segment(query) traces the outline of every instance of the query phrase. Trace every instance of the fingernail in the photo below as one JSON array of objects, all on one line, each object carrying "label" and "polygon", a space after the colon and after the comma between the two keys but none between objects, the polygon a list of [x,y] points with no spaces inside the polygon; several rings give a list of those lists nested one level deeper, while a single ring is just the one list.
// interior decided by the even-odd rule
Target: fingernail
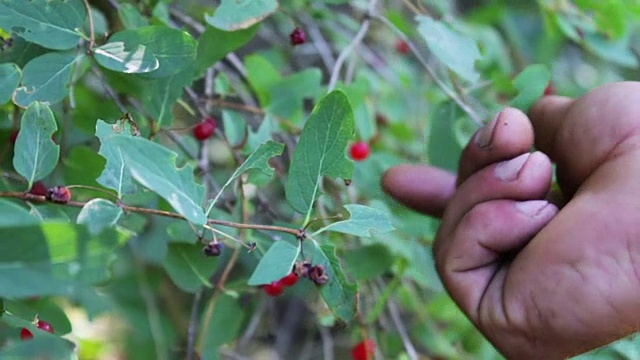
[{"label": "fingernail", "polygon": [[543,209],[549,205],[549,202],[544,200],[534,200],[530,201],[517,202],[515,205],[517,209],[524,214],[530,216],[534,217],[540,214]]},{"label": "fingernail", "polygon": [[478,131],[476,135],[475,140],[476,145],[482,148],[485,148],[490,146],[493,138],[495,126],[502,112],[498,112],[490,122],[486,124]]},{"label": "fingernail", "polygon": [[529,157],[531,153],[526,153],[510,160],[499,163],[495,168],[494,173],[497,178],[505,182],[517,180],[520,171],[523,166]]}]

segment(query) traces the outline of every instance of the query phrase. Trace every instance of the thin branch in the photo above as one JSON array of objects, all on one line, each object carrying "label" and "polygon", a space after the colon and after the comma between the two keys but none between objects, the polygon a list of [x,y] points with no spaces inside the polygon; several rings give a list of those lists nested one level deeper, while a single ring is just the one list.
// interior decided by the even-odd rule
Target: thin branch
[{"label": "thin branch", "polygon": [[338,57],[332,70],[330,80],[328,86],[328,92],[331,92],[336,86],[341,69],[347,57],[353,50],[362,41],[368,30],[370,26],[370,19],[368,16],[363,22],[358,32],[350,44],[342,50]]},{"label": "thin branch", "polygon": [[335,60],[333,57],[333,51],[324,37],[320,29],[316,23],[308,15],[303,14],[300,19],[302,20],[306,27],[314,46],[315,46],[326,68],[330,70],[335,66]]},{"label": "thin branch", "polygon": [[[298,229],[295,229],[272,225],[251,224],[245,223],[239,223],[228,221],[212,219],[208,219],[208,224],[213,224],[241,229],[250,229],[283,232],[296,236],[300,236],[302,232]],[[131,206],[121,204],[120,207],[126,212],[132,212],[144,214],[155,215],[177,219],[186,220],[186,218],[179,214],[167,211]],[[0,192],[0,197],[21,199],[20,200],[38,203],[50,202],[43,196],[30,194],[30,193],[7,191],[9,192]],[[86,202],[70,201],[62,205],[77,207],[82,207],[86,205]]]},{"label": "thin branch", "polygon": [[403,321],[400,317],[399,311],[397,305],[391,299],[387,304],[391,318],[401,338],[406,351],[409,358],[413,360],[418,360],[419,356],[410,338],[407,330]]},{"label": "thin branch", "polygon": [[373,14],[372,17],[378,20],[394,32],[399,37],[408,44],[411,51],[425,69],[430,77],[443,92],[451,99],[465,112],[466,112],[473,121],[480,126],[483,124],[482,119],[478,113],[474,110],[459,97],[456,92],[447,86],[438,76],[435,70],[425,59],[415,45],[405,34],[385,17],[378,14]]},{"label": "thin branch", "polygon": [[194,355],[194,351],[196,328],[198,323],[198,319],[200,303],[202,298],[202,288],[195,293],[192,305],[189,325],[188,330],[187,347],[186,360],[193,360]]},{"label": "thin branch", "polygon": [[319,331],[321,338],[322,345],[323,351],[323,360],[334,360],[334,353],[333,351],[334,347],[334,343],[333,338],[330,331],[328,327],[320,325],[319,327]]},{"label": "thin branch", "polygon": [[95,34],[93,16],[88,0],[84,0],[85,7],[86,9],[89,22],[90,39],[89,42],[89,49],[93,49],[95,45]]}]

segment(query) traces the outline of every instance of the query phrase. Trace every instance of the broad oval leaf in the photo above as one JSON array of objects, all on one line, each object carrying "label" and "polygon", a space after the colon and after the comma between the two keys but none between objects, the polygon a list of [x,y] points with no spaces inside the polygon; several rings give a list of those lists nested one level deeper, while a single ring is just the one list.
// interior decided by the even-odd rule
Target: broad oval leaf
[{"label": "broad oval leaf", "polygon": [[110,140],[119,150],[124,158],[124,163],[135,180],[142,185],[155,192],[162,197],[179,213],[189,221],[197,225],[203,225],[208,221],[201,207],[204,193],[203,187],[195,182],[193,171],[193,165],[187,165],[181,169],[177,169],[175,163],[177,155],[163,146],[140,137],[131,137],[116,135]]},{"label": "broad oval leaf", "polygon": [[526,113],[529,109],[543,94],[544,90],[549,83],[550,79],[550,73],[546,66],[542,64],[534,64],[526,67],[513,81],[514,87],[518,90],[518,94],[511,102],[511,106],[518,108]]},{"label": "broad oval leaf", "polygon": [[162,264],[165,270],[175,284],[184,291],[192,293],[204,287],[213,287],[209,279],[215,271],[218,265],[218,258],[207,257],[202,254],[202,245],[186,244],[171,244],[167,254]]},{"label": "broad oval leaf", "polygon": [[[144,52],[150,52],[145,58],[140,52],[141,60],[141,71],[134,71],[140,73],[147,73],[147,77],[157,78],[169,76],[178,73],[194,62],[197,44],[195,40],[186,32],[164,26],[146,26],[139,28],[117,32],[110,38],[107,45],[117,43],[123,44],[121,45],[111,45],[115,48],[122,46],[124,51],[134,51],[141,52],[142,47],[144,47]],[[152,65],[150,55],[154,57],[158,63],[157,69],[152,71],[147,68]],[[100,55],[107,57],[108,53],[105,53]]]},{"label": "broad oval leaf", "polygon": [[248,28],[264,19],[276,11],[279,3],[275,0],[222,0],[221,4],[216,10],[212,16],[205,15],[206,22],[215,27],[227,31],[233,31]]},{"label": "broad oval leaf", "polygon": [[304,127],[300,138],[294,152],[285,187],[287,201],[297,211],[306,215],[305,224],[309,219],[314,200],[320,195],[319,185],[323,175],[335,178],[350,179],[353,172],[353,163],[345,157],[345,149],[348,141],[354,134],[354,116],[347,98],[341,91],[334,91],[327,95],[317,104]]},{"label": "broad oval leaf", "polygon": [[187,68],[181,72],[170,76],[152,80],[149,80],[144,90],[143,106],[157,122],[159,127],[170,127],[173,121],[173,114],[172,110],[183,92],[183,88],[191,84],[193,79],[193,69]]},{"label": "broad oval leaf", "polygon": [[444,65],[464,79],[471,82],[478,80],[479,75],[475,70],[474,62],[480,58],[480,53],[475,41],[456,32],[450,29],[448,25],[440,21],[424,16],[417,16],[418,30],[425,41],[429,49]]},{"label": "broad oval leaf", "polygon": [[269,248],[260,261],[248,281],[248,285],[253,286],[267,284],[278,280],[291,272],[300,251],[300,246],[297,247],[285,241],[277,241]]},{"label": "broad oval leaf", "polygon": [[113,251],[126,240],[126,235],[113,230],[107,230],[96,236],[90,234],[84,226],[67,223],[43,223],[38,225],[7,227],[3,228],[0,238],[0,297],[22,297],[72,294],[75,289],[104,281],[108,276],[108,266],[112,258]]},{"label": "broad oval leaf", "polygon": [[390,218],[388,213],[379,209],[357,204],[349,204],[344,206],[350,214],[350,218],[346,220],[335,222],[323,228],[316,231],[313,235],[314,236],[325,231],[332,231],[349,234],[362,237],[369,237],[382,234],[394,230],[394,226],[390,223]]},{"label": "broad oval leaf", "polygon": [[48,105],[40,102],[35,102],[30,105],[22,116],[20,130],[15,142],[14,151],[13,165],[16,171],[26,179],[30,189],[34,182],[43,178],[50,174],[54,169],[58,163],[60,147],[52,141],[51,136],[58,129],[52,112]]},{"label": "broad oval leaf", "polygon": [[17,88],[14,97],[14,102],[19,105],[25,107],[35,101],[41,101],[53,104],[59,102],[67,96],[69,91],[68,87],[72,72],[73,66],[77,58],[75,54],[68,52],[62,53],[50,52],[33,59],[27,63],[23,69],[22,80],[21,86]]},{"label": "broad oval leaf", "polygon": [[105,199],[92,199],[84,205],[77,217],[76,223],[86,225],[92,235],[99,234],[104,229],[115,225],[123,213],[122,209],[113,203]]},{"label": "broad oval leaf", "polygon": [[311,241],[313,265],[319,264],[324,266],[328,279],[327,283],[318,286],[321,296],[333,314],[347,323],[351,321],[357,312],[357,284],[349,283],[346,278],[341,267],[339,259],[335,256],[335,247],[331,245],[325,245],[321,246]]},{"label": "broad oval leaf", "polygon": [[20,81],[22,75],[21,71],[17,65],[12,63],[6,63],[4,64],[0,64],[0,105],[7,103],[11,98],[14,92]]},{"label": "broad oval leaf", "polygon": [[201,75],[207,69],[223,58],[229,53],[239,48],[253,38],[258,30],[258,26],[254,26],[246,29],[232,32],[221,30],[211,26],[207,26],[204,32],[198,39],[197,53],[195,62],[196,72]]},{"label": "broad oval leaf", "polygon": [[98,120],[96,126],[96,135],[99,139],[101,143],[99,154],[106,159],[106,165],[100,176],[96,180],[99,184],[116,191],[119,199],[123,194],[134,193],[135,186],[129,170],[125,167],[124,160],[124,155],[121,149],[110,141],[115,136],[131,136],[130,128],[129,124],[125,124],[121,130],[117,124],[108,124],[102,120]]},{"label": "broad oval leaf", "polygon": [[124,73],[145,73],[153,71],[159,68],[160,64],[157,58],[149,51],[145,45],[138,44],[133,47],[127,47],[125,42],[119,41],[108,43],[94,49],[94,57],[99,64],[104,67],[111,70]]},{"label": "broad oval leaf", "polygon": [[1,0],[0,5],[0,27],[9,32],[13,32],[24,39],[50,49],[63,50],[75,47],[81,38],[80,30],[83,26],[87,14],[82,0],[53,1],[49,0]]}]

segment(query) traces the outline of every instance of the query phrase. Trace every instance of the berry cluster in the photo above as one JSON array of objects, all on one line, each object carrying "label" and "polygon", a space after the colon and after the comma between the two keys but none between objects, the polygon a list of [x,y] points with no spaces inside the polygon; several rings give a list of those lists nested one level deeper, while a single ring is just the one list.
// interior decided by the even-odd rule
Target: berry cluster
[{"label": "berry cluster", "polygon": [[46,199],[52,202],[63,204],[67,203],[71,197],[71,192],[67,187],[63,186],[55,186],[48,189],[45,195]]},{"label": "berry cluster", "polygon": [[[42,320],[36,319],[35,324],[35,326],[39,329],[50,333],[54,333],[54,330],[52,326],[47,322]],[[20,335],[20,339],[23,341],[29,340],[33,338],[33,334],[32,333],[29,329],[25,328],[21,328]]]},{"label": "berry cluster", "polygon": [[326,273],[325,268],[321,265],[313,265],[308,261],[301,261],[294,264],[293,273],[300,277],[304,277],[309,279],[317,285],[323,285],[330,279]]},{"label": "berry cluster", "polygon": [[281,295],[285,287],[290,287],[296,284],[299,276],[292,272],[278,280],[268,284],[262,286],[263,291],[269,296],[274,297]]}]

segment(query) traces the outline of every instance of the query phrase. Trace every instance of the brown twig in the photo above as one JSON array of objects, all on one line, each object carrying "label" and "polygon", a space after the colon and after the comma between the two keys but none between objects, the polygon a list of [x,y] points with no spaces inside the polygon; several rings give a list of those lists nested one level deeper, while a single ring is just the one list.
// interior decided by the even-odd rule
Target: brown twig
[{"label": "brown twig", "polygon": [[[296,229],[272,225],[251,224],[234,222],[214,219],[208,219],[208,223],[218,225],[242,229],[250,229],[272,231],[287,233],[296,236],[300,236],[300,230]],[[138,207],[121,204],[120,207],[126,212],[133,212],[137,213],[155,215],[177,219],[186,220],[186,218],[179,214],[167,211],[161,210]],[[43,196],[22,192],[2,191],[4,192],[0,192],[0,198],[16,198],[25,201],[29,201],[37,203],[50,202]],[[77,207],[82,207],[86,205],[86,202],[70,201],[62,205]]]}]

